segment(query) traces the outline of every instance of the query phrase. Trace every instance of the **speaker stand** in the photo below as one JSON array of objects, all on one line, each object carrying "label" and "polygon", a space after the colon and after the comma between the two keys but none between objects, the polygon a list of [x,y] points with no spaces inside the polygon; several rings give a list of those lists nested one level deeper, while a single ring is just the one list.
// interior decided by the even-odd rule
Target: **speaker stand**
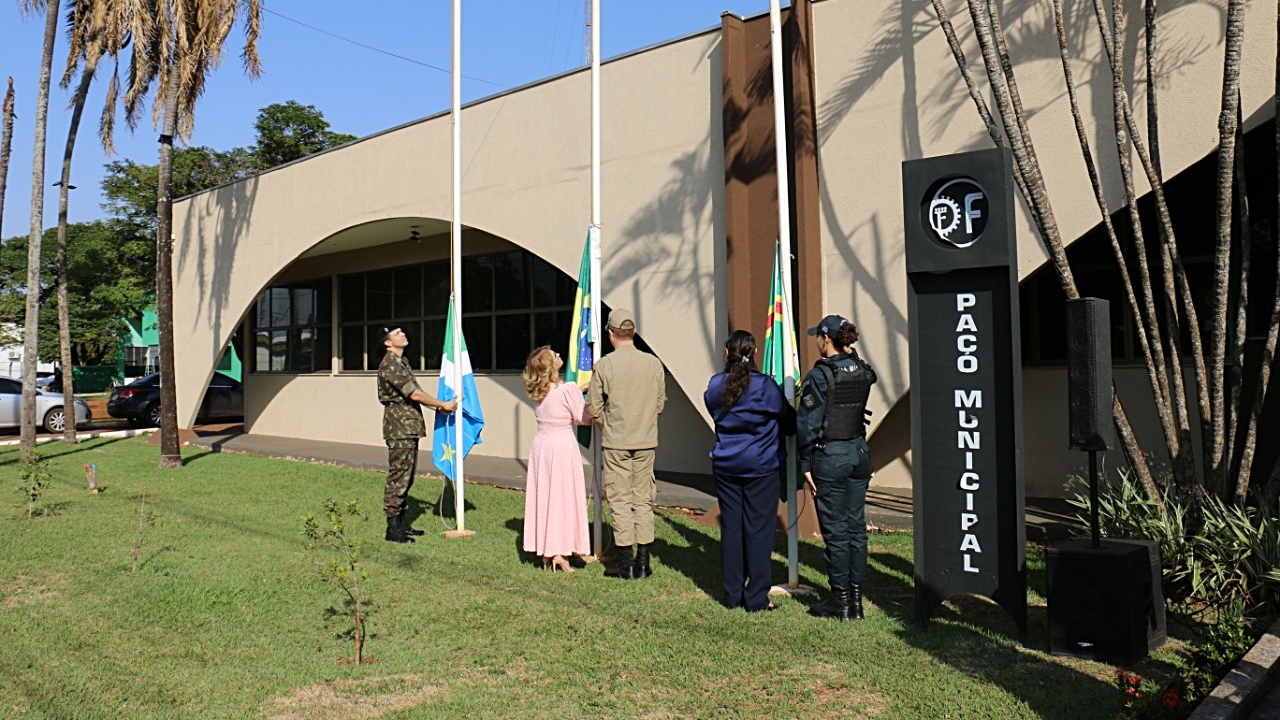
[{"label": "speaker stand", "polygon": [[1090,522],[1092,542],[1092,547],[1097,549],[1100,545],[1100,530],[1098,500],[1098,492],[1099,484],[1097,456],[1099,451],[1089,450],[1090,492]]}]

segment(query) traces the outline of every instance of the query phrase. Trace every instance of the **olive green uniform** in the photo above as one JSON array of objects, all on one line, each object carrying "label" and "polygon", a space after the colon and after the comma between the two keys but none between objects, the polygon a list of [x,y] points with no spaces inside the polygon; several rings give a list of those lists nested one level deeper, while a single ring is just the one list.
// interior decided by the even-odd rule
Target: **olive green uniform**
[{"label": "olive green uniform", "polygon": [[384,494],[384,513],[389,518],[401,515],[415,476],[419,438],[425,437],[425,422],[420,404],[410,398],[413,392],[421,389],[407,361],[389,351],[379,365],[377,386],[378,400],[383,406],[383,436],[388,448],[389,469]]}]

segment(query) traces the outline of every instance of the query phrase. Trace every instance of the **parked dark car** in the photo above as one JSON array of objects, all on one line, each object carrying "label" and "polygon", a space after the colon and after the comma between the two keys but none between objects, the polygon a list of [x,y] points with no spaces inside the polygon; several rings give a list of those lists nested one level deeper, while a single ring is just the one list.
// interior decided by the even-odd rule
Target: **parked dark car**
[{"label": "parked dark car", "polygon": [[[159,426],[161,417],[159,374],[152,374],[138,379],[124,386],[113,389],[107,404],[107,413],[113,417],[126,419],[134,427]],[[198,420],[220,420],[243,419],[243,389],[241,383],[221,373],[214,373],[201,404]]]}]

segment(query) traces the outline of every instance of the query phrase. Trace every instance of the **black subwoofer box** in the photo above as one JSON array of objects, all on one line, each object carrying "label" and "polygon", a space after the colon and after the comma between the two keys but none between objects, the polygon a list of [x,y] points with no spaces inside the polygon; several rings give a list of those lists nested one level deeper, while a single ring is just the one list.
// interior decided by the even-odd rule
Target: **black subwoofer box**
[{"label": "black subwoofer box", "polygon": [[1128,664],[1144,658],[1149,651],[1163,645],[1167,637],[1161,578],[1159,545],[1152,541],[1105,538],[1096,549],[1088,538],[1068,541],[1046,549],[1046,567],[1051,654],[1081,657],[1113,664]]}]

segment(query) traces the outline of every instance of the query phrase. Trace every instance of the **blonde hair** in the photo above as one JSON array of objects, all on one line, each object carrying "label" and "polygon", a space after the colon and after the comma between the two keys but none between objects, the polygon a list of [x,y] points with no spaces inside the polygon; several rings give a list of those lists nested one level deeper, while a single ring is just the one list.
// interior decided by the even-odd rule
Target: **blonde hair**
[{"label": "blonde hair", "polygon": [[528,396],[536,403],[540,403],[547,395],[556,378],[556,373],[553,354],[548,346],[544,345],[537,348],[529,355],[521,377],[525,385]]}]

